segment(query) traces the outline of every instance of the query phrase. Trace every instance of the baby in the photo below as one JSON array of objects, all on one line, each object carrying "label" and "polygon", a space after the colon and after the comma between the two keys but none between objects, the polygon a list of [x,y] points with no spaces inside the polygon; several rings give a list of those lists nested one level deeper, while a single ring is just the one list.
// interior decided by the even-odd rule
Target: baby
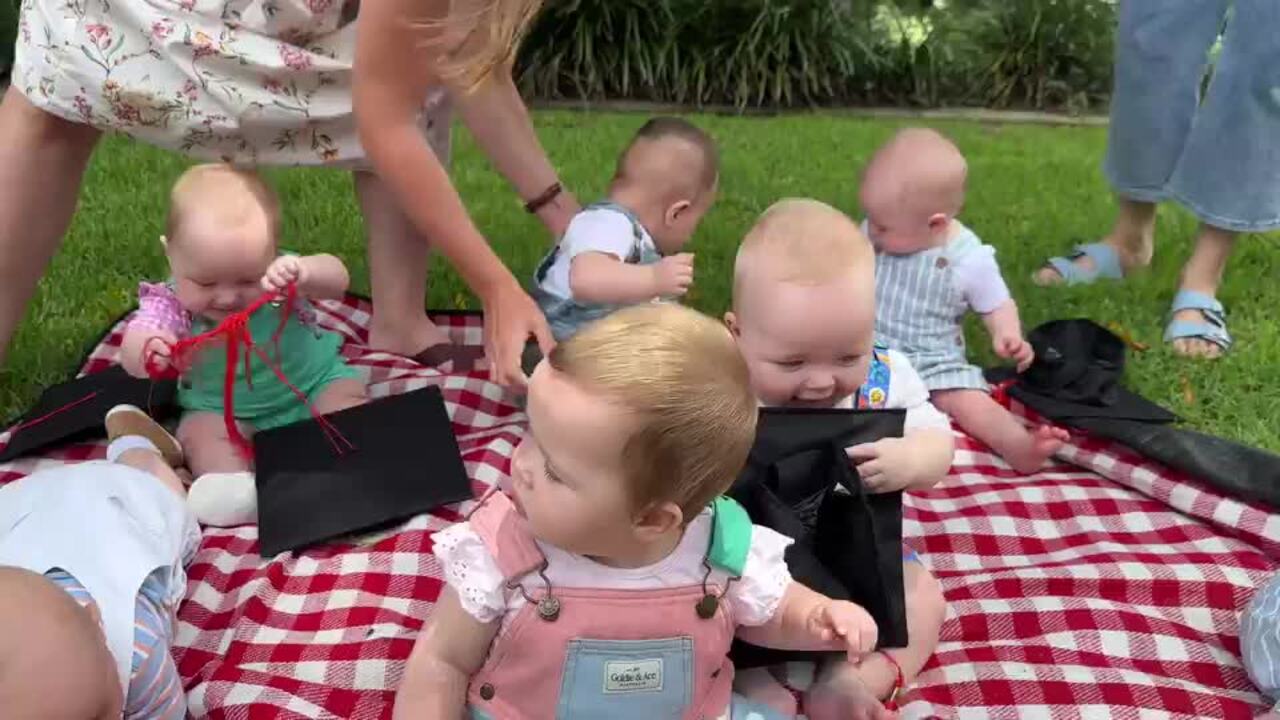
[{"label": "baby", "polygon": [[[831,408],[906,409],[904,436],[853,447],[847,451],[868,491],[925,490],[940,481],[950,469],[954,450],[949,420],[930,404],[927,390],[905,355],[873,344],[875,254],[854,222],[838,210],[815,200],[787,199],[769,208],[744,238],[735,261],[732,309],[725,318],[746,360],[754,393],[762,405]],[[913,551],[903,551],[909,647],[875,653],[857,665],[842,662],[828,663],[805,705],[809,716],[822,718],[889,718],[880,701],[891,697],[915,677],[936,647],[945,608],[940,586]],[[759,670],[743,674],[741,688],[752,687],[752,696],[788,702]]]},{"label": "baby", "polygon": [[855,604],[828,599],[791,580],[783,556],[790,539],[751,523],[740,506],[721,496],[740,472],[753,442],[757,411],[742,359],[725,329],[711,319],[674,303],[625,308],[588,326],[553,351],[534,371],[528,390],[529,433],[512,457],[513,497],[491,492],[467,522],[436,534],[434,546],[448,584],[412,652],[395,707],[395,718],[458,718],[468,710],[473,718],[740,718],[750,710],[767,719],[773,712],[732,698],[733,665],[725,658],[735,632],[763,646],[842,651],[859,658],[874,646],[878,630],[867,612]]},{"label": "baby", "polygon": [[867,216],[866,229],[876,249],[876,339],[907,354],[930,392],[933,403],[956,421],[962,430],[987,444],[1023,475],[1036,471],[1070,437],[1065,430],[1043,425],[1030,430],[989,395],[982,371],[967,361],[961,321],[970,310],[980,313],[998,355],[1015,361],[1020,372],[1033,362],[1033,349],[1023,337],[1017,309],[995,261],[994,250],[956,219],[964,201],[967,165],[957,147],[932,129],[908,129],[900,132],[874,154],[865,171],[859,198]]},{"label": "baby", "polygon": [[[139,309],[126,328],[121,353],[122,364],[131,375],[147,377],[146,355],[176,341],[208,331],[230,315],[245,309],[264,292],[282,293],[293,283],[302,298],[341,298],[349,283],[344,263],[332,255],[282,256],[277,249],[279,210],[277,197],[257,175],[225,165],[199,165],[185,172],[172,190],[166,236],[162,239],[172,276],[165,284],[141,283]],[[178,430],[194,480],[188,500],[202,523],[223,526],[255,521],[256,491],[250,463],[230,440],[223,415],[227,355],[223,344],[203,350],[181,380],[177,398],[184,412]],[[305,301],[284,325],[277,344],[271,341],[280,329],[281,309],[266,304],[249,318],[251,338],[278,364],[286,378],[305,395],[318,413],[329,414],[367,401],[366,389],[356,370],[348,366],[340,355],[341,337],[316,326],[313,310]],[[250,361],[248,377],[242,357],[236,368],[233,411],[243,433],[286,425],[312,417],[310,409],[255,354]]]},{"label": "baby", "polygon": [[714,200],[718,179],[718,158],[714,142],[702,130],[680,119],[657,117],[644,124],[619,159],[606,201],[589,206],[574,217],[560,242],[541,263],[537,271],[534,293],[558,342],[571,336],[583,325],[626,305],[648,302],[656,298],[683,296],[693,280],[693,255],[681,252]]},{"label": "baby", "polygon": [[183,719],[188,711],[182,685],[170,652],[176,608],[186,593],[185,567],[201,542],[197,522],[183,502],[185,490],[171,465],[182,460],[180,444],[136,407],[120,406],[107,414],[108,461],[87,462],[39,471],[0,488],[0,714],[6,718]]}]

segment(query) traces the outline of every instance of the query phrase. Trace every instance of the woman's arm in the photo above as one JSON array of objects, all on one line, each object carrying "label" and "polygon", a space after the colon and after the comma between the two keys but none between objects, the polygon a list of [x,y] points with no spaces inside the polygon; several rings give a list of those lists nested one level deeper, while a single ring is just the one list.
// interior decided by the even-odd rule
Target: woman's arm
[{"label": "woman's arm", "polygon": [[474,226],[447,174],[427,142],[417,122],[429,88],[436,80],[439,54],[437,40],[450,7],[450,0],[380,0],[361,3],[353,83],[353,103],[358,132],[368,158],[417,229],[448,259],[484,304],[486,357],[490,360],[490,379],[507,386],[523,386],[527,380],[520,367],[521,354],[531,334],[546,355],[555,343],[539,309]]},{"label": "woman's arm", "polygon": [[450,3],[445,0],[383,0],[361,3],[357,25],[357,44],[353,75],[353,105],[359,138],[369,159],[415,225],[445,255],[476,294],[484,296],[491,287],[518,283],[474,226],[446,172],[427,143],[417,120],[434,77],[431,71],[437,52],[427,47],[439,30],[434,27],[446,17]]},{"label": "woman's arm", "polygon": [[[528,110],[508,71],[493,76],[472,92],[451,92],[465,122],[498,171],[508,179],[522,200],[527,201],[537,197],[557,182],[558,177],[537,137]],[[537,215],[554,237],[562,237],[572,217],[580,210],[579,202],[566,190],[562,190],[558,196],[539,210]]]}]

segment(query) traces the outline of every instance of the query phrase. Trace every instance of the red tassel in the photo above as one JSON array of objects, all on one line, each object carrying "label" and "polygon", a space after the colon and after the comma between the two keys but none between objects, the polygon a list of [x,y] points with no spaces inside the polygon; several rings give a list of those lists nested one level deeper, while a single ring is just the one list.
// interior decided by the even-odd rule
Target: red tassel
[{"label": "red tassel", "polygon": [[144,362],[148,375],[154,379],[176,378],[191,368],[197,356],[209,343],[222,339],[226,344],[226,372],[223,391],[224,405],[224,420],[229,438],[238,450],[246,457],[252,458],[252,448],[240,431],[235,419],[233,404],[237,367],[240,361],[240,344],[244,345],[244,376],[251,389],[251,361],[255,354],[291,390],[308,409],[320,425],[331,445],[340,455],[344,450],[338,439],[350,450],[355,446],[341,434],[334,425],[316,411],[305,395],[288,380],[279,365],[280,354],[279,343],[295,304],[297,292],[295,284],[290,284],[284,294],[280,324],[270,340],[275,347],[276,362],[271,360],[254,342],[249,329],[249,319],[257,311],[277,298],[277,293],[265,293],[243,310],[227,317],[213,329],[200,335],[184,339],[168,347],[170,359],[168,367],[161,367],[158,352],[149,346],[151,342],[167,343],[159,338],[153,338],[144,349]]}]

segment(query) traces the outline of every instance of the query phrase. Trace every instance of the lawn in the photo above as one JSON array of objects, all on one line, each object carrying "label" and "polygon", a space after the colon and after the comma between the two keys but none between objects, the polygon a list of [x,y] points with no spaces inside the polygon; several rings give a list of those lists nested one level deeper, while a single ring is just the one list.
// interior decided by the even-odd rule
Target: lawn
[{"label": "lawn", "polygon": [[[1121,325],[1151,349],[1131,355],[1127,380],[1134,389],[1174,410],[1199,429],[1280,451],[1280,329],[1266,317],[1280,305],[1280,292],[1269,256],[1275,236],[1242,238],[1221,298],[1230,310],[1229,324],[1238,341],[1229,358],[1212,364],[1175,358],[1160,342],[1165,312],[1195,229],[1195,219],[1172,206],[1161,210],[1157,257],[1151,270],[1124,284],[1053,290],[1035,289],[1028,276],[1045,258],[1106,230],[1114,207],[1098,168],[1106,140],[1103,129],[944,123],[937,126],[957,140],[969,159],[971,188],[963,219],[996,249],[1027,329],[1049,319],[1084,316]],[[22,410],[46,384],[65,379],[108,323],[131,307],[138,280],[164,277],[165,268],[159,242],[167,188],[187,162],[183,158],[116,138],[104,143],[94,158],[71,233],[43,282],[0,377],[0,418]],[[780,196],[812,196],[856,214],[857,171],[868,156],[900,123],[825,116],[757,118],[696,117],[720,142],[723,157],[722,194],[695,237],[697,279],[690,302],[717,315],[727,307],[735,244],[759,212]],[[346,174],[331,171],[283,170],[268,173],[284,199],[286,246],[299,251],[333,251],[349,262],[358,292],[368,292],[361,224]],[[454,178],[478,223],[519,277],[527,279],[550,241],[461,130],[457,136]],[[599,196],[608,181],[616,154],[643,116],[545,112],[535,115],[539,132],[565,183],[585,200]],[[434,307],[476,306],[458,279],[448,270],[435,273],[427,305]],[[975,323],[969,332],[977,361],[991,362],[987,341]]]}]

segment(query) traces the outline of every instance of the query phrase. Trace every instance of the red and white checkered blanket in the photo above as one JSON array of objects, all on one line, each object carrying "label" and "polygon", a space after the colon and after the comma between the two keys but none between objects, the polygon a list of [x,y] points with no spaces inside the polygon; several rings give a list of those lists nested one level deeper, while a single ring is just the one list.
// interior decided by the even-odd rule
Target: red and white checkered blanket
[{"label": "red and white checkered blanket", "polygon": [[[1280,515],[1214,493],[1109,443],[1077,441],[1063,454],[1069,460],[1029,478],[1018,477],[986,450],[964,437],[950,478],[932,492],[906,498],[904,533],[944,585],[949,608],[939,650],[905,697],[904,717],[987,718],[1250,718],[1263,704],[1240,666],[1237,613],[1280,558]],[[369,541],[262,559],[257,554],[256,527],[208,531],[191,567],[174,649],[195,718],[388,718],[406,657],[441,588],[440,569],[430,553],[433,532],[460,520],[469,503],[417,517],[395,532]],[[348,359],[368,373],[375,396],[432,384],[441,388],[477,492],[504,474],[524,417],[510,397],[480,377],[444,374],[389,355],[363,351],[370,305],[355,298],[321,305],[321,322],[348,337]],[[0,467],[0,484],[47,466],[103,457],[102,444],[83,444]],[[440,315],[459,343],[480,343],[481,323],[475,315]],[[83,370],[97,371],[114,361],[120,338],[118,325],[92,353]]]}]

